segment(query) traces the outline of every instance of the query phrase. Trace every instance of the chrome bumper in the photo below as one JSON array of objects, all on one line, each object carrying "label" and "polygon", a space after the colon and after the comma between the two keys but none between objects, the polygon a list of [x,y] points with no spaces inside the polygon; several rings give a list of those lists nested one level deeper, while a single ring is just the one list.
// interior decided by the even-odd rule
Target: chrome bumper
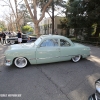
[{"label": "chrome bumper", "polygon": [[11,66],[12,65],[10,60],[7,60],[5,56],[4,58],[4,65],[9,66]]}]

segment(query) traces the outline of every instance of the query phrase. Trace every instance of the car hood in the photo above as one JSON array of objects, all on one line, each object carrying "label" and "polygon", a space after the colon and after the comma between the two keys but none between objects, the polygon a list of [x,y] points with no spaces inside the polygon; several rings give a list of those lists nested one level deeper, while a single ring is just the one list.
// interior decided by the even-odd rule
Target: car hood
[{"label": "car hood", "polygon": [[22,44],[17,44],[9,46],[8,50],[16,50],[25,49],[29,49],[35,47],[34,43],[24,43]]}]

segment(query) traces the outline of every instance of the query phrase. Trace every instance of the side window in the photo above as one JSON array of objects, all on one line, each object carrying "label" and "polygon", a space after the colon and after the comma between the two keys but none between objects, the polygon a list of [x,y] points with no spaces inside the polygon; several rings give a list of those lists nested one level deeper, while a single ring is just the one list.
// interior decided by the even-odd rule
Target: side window
[{"label": "side window", "polygon": [[61,39],[60,40],[60,46],[63,47],[70,46],[70,43],[68,41]]},{"label": "side window", "polygon": [[48,39],[44,41],[43,41],[41,45],[39,46],[42,47],[48,47],[53,46],[55,46],[53,47],[58,46],[58,40],[56,39]]}]

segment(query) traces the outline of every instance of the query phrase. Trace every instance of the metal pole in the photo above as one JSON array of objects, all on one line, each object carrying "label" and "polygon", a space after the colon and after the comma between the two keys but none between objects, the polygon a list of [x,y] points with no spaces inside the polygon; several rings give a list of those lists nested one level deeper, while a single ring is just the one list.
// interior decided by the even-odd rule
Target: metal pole
[{"label": "metal pole", "polygon": [[52,2],[52,34],[54,34],[54,0]]}]

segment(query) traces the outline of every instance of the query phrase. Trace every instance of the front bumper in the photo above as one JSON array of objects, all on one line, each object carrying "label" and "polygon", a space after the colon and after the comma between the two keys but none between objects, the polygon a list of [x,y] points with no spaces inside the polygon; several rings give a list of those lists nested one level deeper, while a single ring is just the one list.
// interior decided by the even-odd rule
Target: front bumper
[{"label": "front bumper", "polygon": [[6,57],[4,57],[4,65],[9,66],[13,65],[12,64],[10,59],[6,59]]}]

